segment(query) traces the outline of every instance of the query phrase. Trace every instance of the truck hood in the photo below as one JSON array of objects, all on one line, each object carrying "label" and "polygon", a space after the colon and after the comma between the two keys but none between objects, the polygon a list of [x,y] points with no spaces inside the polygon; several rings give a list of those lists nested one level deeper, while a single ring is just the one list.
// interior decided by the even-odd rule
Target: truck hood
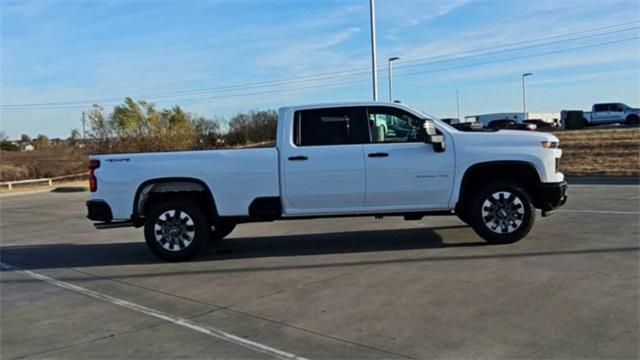
[{"label": "truck hood", "polygon": [[534,145],[538,146],[543,141],[551,141],[556,142],[560,141],[557,137],[551,134],[542,132],[518,130],[500,130],[493,132],[458,132],[463,136],[466,141],[476,144],[487,144],[511,146],[529,146]]}]

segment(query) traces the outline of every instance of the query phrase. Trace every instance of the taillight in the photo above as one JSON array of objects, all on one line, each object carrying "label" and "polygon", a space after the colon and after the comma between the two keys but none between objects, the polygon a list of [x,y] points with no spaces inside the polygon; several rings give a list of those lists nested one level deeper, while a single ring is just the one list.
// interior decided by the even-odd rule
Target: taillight
[{"label": "taillight", "polygon": [[96,192],[97,190],[97,179],[94,172],[95,170],[96,169],[100,167],[100,160],[93,160],[93,159],[88,161],[89,175],[89,183],[90,191],[92,192]]}]

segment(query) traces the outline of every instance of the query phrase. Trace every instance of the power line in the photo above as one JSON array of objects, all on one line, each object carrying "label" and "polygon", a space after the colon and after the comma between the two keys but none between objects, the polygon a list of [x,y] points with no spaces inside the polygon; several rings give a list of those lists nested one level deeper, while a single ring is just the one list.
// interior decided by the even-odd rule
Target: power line
[{"label": "power line", "polygon": [[[471,50],[466,51],[404,61],[396,67],[402,68],[422,66],[449,61],[466,59],[545,46],[597,36],[601,36],[639,29],[635,27],[588,35],[546,43],[498,51],[466,57],[458,56],[473,53],[494,49],[509,47],[516,45],[581,34],[624,26],[631,24],[637,24],[640,20],[599,27],[578,31],[522,41]],[[150,99],[172,97],[183,95],[194,95],[201,93],[249,89],[282,85],[286,83],[307,83],[311,81],[319,81],[341,76],[353,76],[370,72],[367,70],[357,70],[353,69],[331,72],[320,74],[274,80],[269,80],[258,82],[201,89],[171,92],[137,96],[135,97]],[[93,103],[116,101],[120,101],[123,97],[88,100],[84,100],[57,102],[14,104],[0,105],[2,109],[58,106],[69,105],[81,105],[85,107]],[[447,58],[453,57],[455,58],[429,62],[423,62],[426,60]],[[421,62],[414,64],[410,63]]]},{"label": "power line", "polygon": [[[500,59],[476,63],[436,69],[400,74],[395,77],[406,77],[431,73],[455,70],[472,67],[512,61],[543,56],[574,51],[592,48],[608,46],[635,40],[640,40],[640,36],[612,41],[604,42],[576,47],[556,50],[539,53]],[[194,102],[219,99],[264,95],[268,95],[285,92],[322,88],[330,88],[353,84],[366,82],[371,79],[364,79],[326,83],[328,84],[313,85],[301,87],[295,87],[287,89],[273,90],[248,93],[229,94],[223,95],[181,99],[181,101],[188,102]],[[50,107],[39,107],[33,109],[54,109],[77,108],[86,108],[82,105],[64,105],[62,106],[50,105]],[[159,101],[159,103],[170,102],[173,100],[167,100],[165,101]]]},{"label": "power line", "polygon": [[458,66],[441,69],[414,72],[397,75],[397,77],[403,77],[423,74],[442,71],[454,70],[469,67],[484,65],[503,62],[523,59],[548,55],[579,50],[598,47],[607,46],[629,41],[638,40],[640,39],[640,37],[632,37],[623,39],[605,42],[593,44],[570,48],[557,50],[534,54],[520,56],[503,59],[488,61],[484,62]]}]

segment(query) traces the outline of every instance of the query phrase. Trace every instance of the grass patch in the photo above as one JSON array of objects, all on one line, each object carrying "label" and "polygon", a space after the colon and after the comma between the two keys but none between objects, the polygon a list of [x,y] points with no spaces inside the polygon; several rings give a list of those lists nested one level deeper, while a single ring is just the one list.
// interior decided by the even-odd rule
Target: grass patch
[{"label": "grass patch", "polygon": [[[567,176],[640,176],[640,128],[623,128],[619,129],[591,129],[553,132],[559,139],[563,154],[561,161],[561,169]],[[61,146],[56,146],[37,151],[25,152],[14,152],[0,151],[0,181],[6,181],[55,177],[85,172],[88,155],[77,149]],[[275,147],[273,140],[244,146],[245,147]]]},{"label": "grass patch", "polygon": [[560,165],[561,171],[570,176],[640,176],[640,128],[622,128],[620,129],[592,129],[554,132],[554,135],[560,139],[560,147],[564,150]]},{"label": "grass patch", "polygon": [[23,152],[13,151],[0,151],[0,181],[10,181],[30,179],[47,178],[82,173],[87,171],[87,162],[88,156],[79,150],[70,147],[56,146],[40,150]]}]

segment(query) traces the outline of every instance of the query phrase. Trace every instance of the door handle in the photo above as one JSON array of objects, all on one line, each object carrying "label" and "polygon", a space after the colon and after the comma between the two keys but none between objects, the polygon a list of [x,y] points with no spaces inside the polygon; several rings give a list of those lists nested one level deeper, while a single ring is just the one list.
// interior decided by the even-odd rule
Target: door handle
[{"label": "door handle", "polygon": [[369,152],[368,157],[387,157],[390,155],[387,153],[382,152],[379,152],[375,153],[370,153]]},{"label": "door handle", "polygon": [[290,161],[304,161],[308,160],[308,157],[306,156],[292,156],[287,159]]}]

